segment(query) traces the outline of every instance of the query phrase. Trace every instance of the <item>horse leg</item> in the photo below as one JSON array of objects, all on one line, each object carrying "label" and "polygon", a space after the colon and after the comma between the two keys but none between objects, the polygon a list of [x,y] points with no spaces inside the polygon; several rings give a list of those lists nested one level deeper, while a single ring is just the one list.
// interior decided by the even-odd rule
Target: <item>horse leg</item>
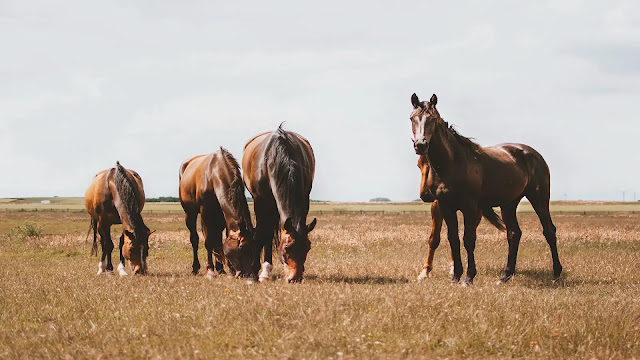
[{"label": "horse leg", "polygon": [[119,248],[120,262],[117,268],[118,271],[120,276],[124,276],[128,274],[127,273],[125,269],[125,260],[122,252],[124,244],[124,235],[121,235],[119,241]]},{"label": "horse leg", "polygon": [[[431,276],[430,275],[433,268],[433,260],[435,252],[438,247],[440,243],[440,235],[442,226],[443,218],[437,200],[432,203],[431,207],[432,227],[428,242],[428,253],[427,257],[426,262],[422,270],[417,279],[419,281]],[[453,265],[451,270],[453,272]]]},{"label": "horse leg", "polygon": [[557,245],[556,228],[551,219],[549,208],[549,194],[538,194],[531,196],[527,195],[528,198],[540,220],[543,229],[543,233],[550,248],[553,264],[554,280],[558,280],[560,277],[563,269],[558,256]]},{"label": "horse leg", "polygon": [[452,279],[453,282],[457,282],[460,280],[463,270],[460,253],[460,243],[458,231],[458,223],[457,214],[455,210],[447,210],[442,211],[445,223],[446,221],[448,238],[451,250],[451,255],[453,259],[454,271]]},{"label": "horse leg", "polygon": [[[260,269],[259,281],[263,282],[271,279],[271,272],[273,268],[272,256],[273,240],[275,229],[275,223],[273,215],[273,210],[260,199],[254,199],[254,206],[256,217],[255,243],[257,244],[256,257],[254,264],[254,273],[257,274]],[[264,261],[260,267],[260,250],[264,248]]]},{"label": "horse leg", "polygon": [[110,232],[110,226],[106,225],[103,223],[99,223],[100,231],[99,229],[102,252],[101,256],[101,260],[98,266],[98,270],[97,274],[100,275],[100,274],[113,271],[113,266],[111,262],[111,253],[114,247],[111,239]]},{"label": "horse leg", "polygon": [[[224,274],[224,261],[222,245],[222,232],[224,228],[224,218],[222,213],[217,214],[208,209],[201,209],[201,219],[203,227],[203,231],[205,238],[205,246],[207,253],[207,277],[210,278],[214,277],[217,273]],[[214,260],[213,255],[215,255],[215,265]],[[220,219],[221,216],[222,222]]]},{"label": "horse leg", "polygon": [[472,284],[477,272],[474,254],[477,234],[477,228],[482,218],[482,214],[480,210],[475,207],[464,212],[464,230],[463,241],[465,249],[467,253],[468,263],[467,272],[467,276],[463,284],[466,286]]},{"label": "horse leg", "polygon": [[516,274],[516,263],[518,250],[522,232],[517,221],[516,210],[520,199],[518,199],[511,204],[501,207],[502,218],[507,231],[507,237],[509,249],[508,252],[507,265],[506,265],[503,277],[497,282],[500,284],[508,281]]},{"label": "horse leg", "polygon": [[192,274],[197,275],[200,268],[200,264],[198,258],[198,247],[199,239],[197,231],[197,212],[185,212],[185,221],[186,225],[189,230],[190,234],[190,241],[192,246],[193,254]]}]

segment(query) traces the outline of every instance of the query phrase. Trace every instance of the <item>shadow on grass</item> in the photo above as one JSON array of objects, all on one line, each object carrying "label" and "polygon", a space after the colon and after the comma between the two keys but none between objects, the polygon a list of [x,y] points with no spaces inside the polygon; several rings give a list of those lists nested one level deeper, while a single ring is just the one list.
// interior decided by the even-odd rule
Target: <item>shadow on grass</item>
[{"label": "shadow on grass", "polygon": [[351,277],[349,276],[332,275],[326,276],[309,275],[305,277],[307,280],[323,282],[343,283],[352,284],[397,284],[408,283],[410,280],[403,278],[395,278],[379,276],[367,276],[369,275]]},{"label": "shadow on grass", "polygon": [[[556,281],[553,278],[553,271],[550,269],[517,269],[515,277],[508,282],[511,283],[516,282],[524,287],[533,288],[556,288],[580,285],[573,279],[567,280],[568,271],[564,270],[560,279]],[[490,268],[487,274],[494,276],[498,279],[502,277],[504,273],[504,268]]]}]

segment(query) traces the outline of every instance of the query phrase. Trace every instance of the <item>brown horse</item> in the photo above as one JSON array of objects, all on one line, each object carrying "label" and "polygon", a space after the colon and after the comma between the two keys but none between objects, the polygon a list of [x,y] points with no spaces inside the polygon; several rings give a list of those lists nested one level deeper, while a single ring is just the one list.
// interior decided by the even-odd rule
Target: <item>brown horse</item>
[{"label": "brown horse", "polygon": [[[201,267],[197,256],[199,239],[196,227],[198,213],[200,213],[203,232],[205,237],[205,247],[207,251],[207,276],[211,277],[217,273],[224,273],[223,264],[226,256],[230,268],[237,271],[235,276],[250,277],[255,277],[252,271],[251,263],[254,256],[254,249],[251,242],[253,230],[251,218],[244,191],[244,185],[238,164],[233,155],[221,147],[220,150],[212,154],[196,156],[184,162],[180,168],[179,198],[185,213],[185,221],[190,233],[190,239],[193,251],[192,273],[196,275]],[[223,248],[222,233],[226,228],[227,236]],[[215,254],[215,267],[211,254]]]},{"label": "brown horse", "polygon": [[[448,229],[448,236],[454,262],[453,281],[459,281],[463,271],[460,255],[460,243],[458,235],[458,222],[456,213],[459,209],[464,214],[464,233],[463,240],[468,259],[468,269],[465,284],[471,284],[477,272],[474,255],[477,228],[483,216],[499,229],[506,227],[509,250],[505,272],[500,282],[507,282],[515,273],[517,252],[522,233],[517,222],[516,209],[521,199],[526,196],[539,217],[552,255],[554,278],[558,279],[563,271],[558,257],[556,231],[549,212],[550,184],[549,168],[541,155],[531,147],[521,144],[503,144],[485,148],[459,134],[442,119],[436,108],[437,98],[435,93],[428,102],[421,102],[414,93],[411,98],[414,109],[410,116],[414,137],[414,148],[417,154],[426,156],[431,168],[426,179],[425,187],[435,196]],[[501,207],[502,221],[493,210],[494,206]]]},{"label": "brown horse", "polygon": [[113,224],[122,224],[123,233],[120,237],[120,262],[118,269],[120,275],[127,275],[125,268],[125,260],[129,260],[134,274],[143,274],[147,272],[148,241],[149,235],[152,233],[144,223],[141,214],[145,201],[142,179],[135,171],[126,169],[117,162],[116,167],[101,172],[96,175],[85,194],[85,208],[92,218],[92,227],[94,232],[92,253],[97,253],[96,232],[99,232],[102,251],[101,261],[98,266],[98,275],[105,272],[111,273],[113,269],[111,258],[111,253],[114,247],[111,237],[110,229]]},{"label": "brown horse", "polygon": [[257,224],[255,236],[258,251],[253,264],[256,274],[260,267],[260,250],[264,247],[264,261],[259,281],[270,279],[272,266],[272,242],[275,233],[279,232],[279,237],[275,237],[280,260],[284,265],[285,278],[289,282],[299,282],[303,279],[304,265],[310,246],[308,235],[316,225],[316,218],[307,226],[306,219],[309,209],[309,197],[315,172],[315,160],[312,148],[307,140],[298,134],[283,130],[281,125],[276,131],[260,134],[249,141],[245,146],[242,162],[244,181],[253,197]]},{"label": "brown horse", "polygon": [[[428,255],[424,266],[417,278],[418,282],[429,277],[433,267],[433,261],[436,250],[440,243],[440,238],[443,220],[442,214],[437,200],[431,193],[426,186],[426,180],[428,177],[430,170],[429,162],[425,155],[419,156],[418,166],[421,171],[420,197],[423,202],[432,202],[431,208],[432,226],[430,235],[428,241]],[[453,255],[450,256],[450,274],[454,275]]]}]

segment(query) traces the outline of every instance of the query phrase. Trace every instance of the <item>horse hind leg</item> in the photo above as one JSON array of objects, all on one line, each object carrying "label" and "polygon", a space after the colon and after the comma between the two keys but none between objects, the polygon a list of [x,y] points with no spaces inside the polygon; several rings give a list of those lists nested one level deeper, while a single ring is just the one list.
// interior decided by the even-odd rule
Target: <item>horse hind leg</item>
[{"label": "horse hind leg", "polygon": [[120,262],[117,268],[118,272],[120,276],[124,276],[128,275],[125,269],[125,262],[126,264],[122,251],[123,251],[124,241],[124,234],[120,236],[119,243],[119,248]]},{"label": "horse hind leg", "polygon": [[[431,206],[432,227],[428,242],[428,255],[424,266],[417,278],[418,282],[426,278],[430,277],[430,274],[433,268],[433,261],[435,252],[439,245],[441,240],[441,231],[443,219],[438,203],[434,201]],[[451,256],[451,266],[450,275],[453,275],[453,259]]]},{"label": "horse hind leg", "polygon": [[185,212],[185,222],[188,229],[190,233],[190,242],[192,246],[193,255],[192,272],[193,275],[197,275],[200,268],[200,264],[198,258],[198,247],[199,239],[197,231],[197,212]]},{"label": "horse hind leg", "polygon": [[508,244],[509,248],[508,253],[507,264],[505,268],[503,277],[498,282],[498,284],[504,283],[510,280],[516,274],[516,268],[517,254],[522,233],[517,220],[516,211],[520,198],[516,201],[509,205],[501,207],[502,218],[506,228]]},{"label": "horse hind leg", "polygon": [[543,234],[550,248],[553,264],[554,280],[558,280],[562,273],[563,268],[559,259],[557,247],[557,243],[556,228],[551,219],[549,207],[549,195],[547,191],[543,193],[539,192],[537,194],[527,195],[527,197],[539,218],[540,221],[543,228]]},{"label": "horse hind leg", "polygon": [[109,274],[113,272],[113,266],[111,260],[111,253],[114,247],[110,235],[110,227],[98,225],[100,228],[99,232],[100,236],[101,250],[101,260],[98,266],[97,276],[104,273]]}]

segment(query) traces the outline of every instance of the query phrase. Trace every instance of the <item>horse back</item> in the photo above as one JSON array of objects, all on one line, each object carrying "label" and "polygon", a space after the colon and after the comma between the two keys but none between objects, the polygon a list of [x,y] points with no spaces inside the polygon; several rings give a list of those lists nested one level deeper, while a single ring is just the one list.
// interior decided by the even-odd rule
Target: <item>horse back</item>
[{"label": "horse back", "polygon": [[482,184],[482,191],[483,197],[495,200],[493,205],[502,205],[501,203],[523,196],[528,187],[549,186],[549,169],[543,157],[534,149],[528,145],[515,143],[506,143],[482,149],[485,155],[481,157],[483,179]]},{"label": "horse back", "polygon": [[[273,164],[272,160],[273,155],[272,150],[275,145],[275,137],[279,135],[275,132],[267,132],[259,135],[253,138],[246,144],[242,159],[243,179],[248,189],[253,196],[273,196],[271,189],[272,182],[270,178],[271,174],[270,168]],[[296,133],[287,131],[286,133],[293,147],[289,155],[295,161],[300,164],[304,174],[306,188],[310,193],[315,173],[315,157],[311,146],[307,139]]]}]

